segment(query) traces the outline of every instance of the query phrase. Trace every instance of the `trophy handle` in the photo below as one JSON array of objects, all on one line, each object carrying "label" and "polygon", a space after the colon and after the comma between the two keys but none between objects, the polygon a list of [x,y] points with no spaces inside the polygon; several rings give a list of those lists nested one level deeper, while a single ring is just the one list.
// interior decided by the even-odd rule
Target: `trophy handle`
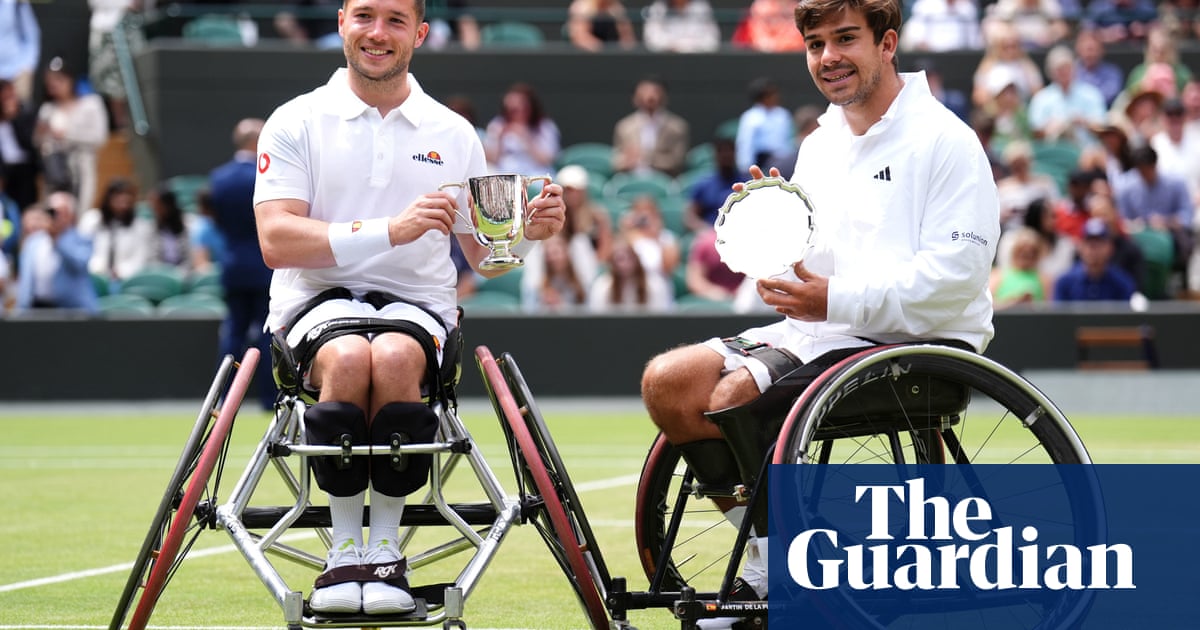
[{"label": "trophy handle", "polygon": [[[450,188],[457,188],[462,189],[466,188],[465,182],[451,182],[442,184],[437,188],[440,191]],[[477,227],[474,222],[473,218],[456,209],[455,214],[459,217],[464,220],[466,224],[472,227],[473,229]]]},{"label": "trophy handle", "polygon": [[[523,177],[523,184],[526,189],[534,182],[541,181],[543,186],[543,192],[547,184],[554,183],[550,175],[542,175],[540,176]],[[527,211],[526,220],[532,219],[537,210]]]}]

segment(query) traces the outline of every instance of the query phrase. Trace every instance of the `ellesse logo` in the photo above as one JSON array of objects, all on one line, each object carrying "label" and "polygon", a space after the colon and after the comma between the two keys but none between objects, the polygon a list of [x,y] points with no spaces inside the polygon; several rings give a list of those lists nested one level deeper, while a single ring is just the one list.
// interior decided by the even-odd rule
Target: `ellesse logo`
[{"label": "ellesse logo", "polygon": [[416,154],[411,157],[414,161],[441,166],[444,162],[439,152],[431,150],[424,154]]}]

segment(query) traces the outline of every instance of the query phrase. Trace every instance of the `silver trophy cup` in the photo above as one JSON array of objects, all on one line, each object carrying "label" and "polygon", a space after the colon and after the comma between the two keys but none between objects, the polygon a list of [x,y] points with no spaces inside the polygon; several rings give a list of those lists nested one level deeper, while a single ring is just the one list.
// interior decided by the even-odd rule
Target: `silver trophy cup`
[{"label": "silver trophy cup", "polygon": [[480,264],[481,270],[498,270],[515,268],[524,264],[523,260],[512,252],[512,247],[524,239],[525,226],[531,215],[527,215],[529,185],[540,180],[545,185],[551,182],[550,176],[529,177],[513,174],[495,174],[469,178],[467,182],[442,183],[439,189],[468,187],[470,195],[470,216],[460,214],[472,227],[475,238],[481,244],[489,248],[490,252]]}]

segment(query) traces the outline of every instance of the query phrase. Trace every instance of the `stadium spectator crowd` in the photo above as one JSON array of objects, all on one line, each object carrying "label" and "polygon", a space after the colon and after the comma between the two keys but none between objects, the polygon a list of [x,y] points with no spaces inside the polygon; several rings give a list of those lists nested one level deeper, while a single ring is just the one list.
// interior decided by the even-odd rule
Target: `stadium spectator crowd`
[{"label": "stadium spectator crowd", "polygon": [[[993,161],[1002,212],[1002,231],[993,277],[996,306],[1074,300],[1176,299],[1200,296],[1200,257],[1195,247],[1200,190],[1200,81],[1179,56],[1180,43],[1200,40],[1200,22],[1192,2],[1137,0],[913,0],[901,40],[901,65],[939,74],[929,53],[970,49],[980,54],[970,87],[960,93],[937,84],[936,96],[974,127]],[[630,84],[631,112],[608,112],[612,141],[589,142],[604,153],[587,155],[563,143],[552,111],[540,100],[536,78],[510,85],[493,115],[477,123],[492,170],[537,175],[550,172],[564,188],[568,219],[562,234],[545,242],[509,280],[486,280],[466,270],[460,276],[460,299],[467,305],[539,312],[737,310],[752,308],[735,299],[746,280],[723,265],[714,250],[713,222],[732,184],[746,178],[746,165],[770,163],[790,175],[797,148],[821,115],[809,105],[786,103],[769,77],[748,81],[748,103],[715,136],[698,137],[688,121],[670,109],[670,85],[661,77],[645,76]],[[0,285],[5,313],[52,307],[104,312],[139,275],[168,271],[179,279],[179,294],[221,275],[221,236],[206,193],[208,176],[174,178],[143,190],[127,178],[98,181],[97,150],[128,124],[123,91],[106,77],[101,91],[58,57],[28,62],[30,43],[40,35],[23,2],[0,0],[0,58],[23,61],[0,65]],[[709,0],[573,0],[563,12],[562,41],[591,52],[642,47],[663,54],[684,54],[730,47],[802,55],[803,45],[791,20],[792,0],[753,0],[724,40]],[[472,17],[472,2],[430,0],[431,15],[441,23],[435,45],[487,46],[489,25]],[[339,3],[299,0],[279,12],[274,36],[308,46],[340,46],[327,21],[295,19]],[[144,3],[91,2],[102,19],[92,47],[111,44],[105,37],[127,13],[141,11]],[[1144,59],[1127,73],[1104,58],[1114,45],[1144,50]],[[471,117],[480,103],[453,99]]]}]

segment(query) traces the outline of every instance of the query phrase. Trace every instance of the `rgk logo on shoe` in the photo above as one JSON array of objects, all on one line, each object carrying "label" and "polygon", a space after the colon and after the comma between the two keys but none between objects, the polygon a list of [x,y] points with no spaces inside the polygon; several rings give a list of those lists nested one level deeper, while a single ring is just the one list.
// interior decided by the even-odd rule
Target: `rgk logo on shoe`
[{"label": "rgk logo on shoe", "polygon": [[400,563],[394,563],[390,564],[377,566],[374,570],[374,575],[381,580],[385,580],[394,575],[397,571],[398,565]]}]

